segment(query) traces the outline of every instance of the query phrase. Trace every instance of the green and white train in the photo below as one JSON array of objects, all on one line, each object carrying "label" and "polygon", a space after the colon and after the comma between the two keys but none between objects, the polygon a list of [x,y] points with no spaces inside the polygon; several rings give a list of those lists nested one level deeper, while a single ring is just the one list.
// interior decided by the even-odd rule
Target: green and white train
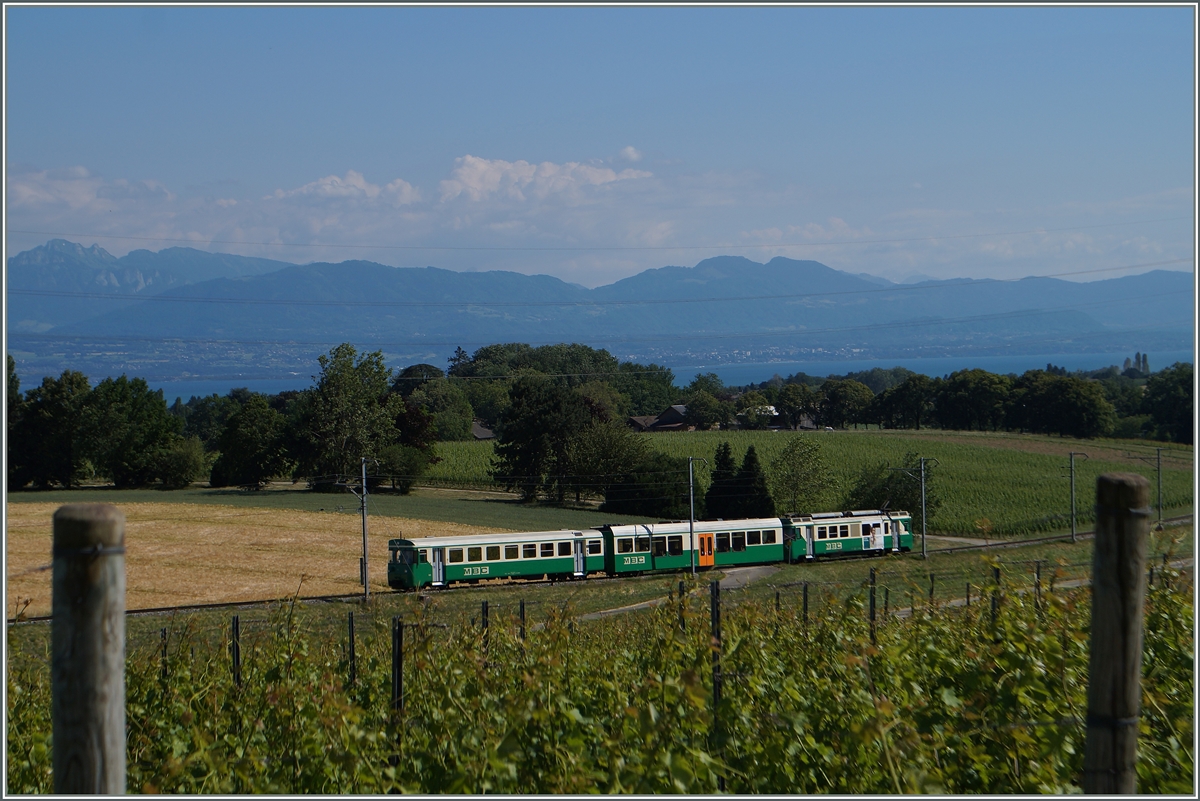
[{"label": "green and white train", "polygon": [[904,511],[861,510],[774,518],[599,526],[591,529],[389,540],[388,584],[395,590],[409,590],[500,578],[537,580],[580,579],[595,574],[615,576],[690,570],[693,564],[702,570],[733,566],[790,563],[837,556],[874,556],[911,550],[913,541],[911,516]]}]

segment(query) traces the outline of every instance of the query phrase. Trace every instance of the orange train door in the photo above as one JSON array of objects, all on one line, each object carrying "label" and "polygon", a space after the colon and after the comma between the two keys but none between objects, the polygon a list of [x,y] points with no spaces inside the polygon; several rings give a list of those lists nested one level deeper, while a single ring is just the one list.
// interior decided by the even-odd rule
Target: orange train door
[{"label": "orange train door", "polygon": [[711,533],[702,533],[697,535],[698,545],[698,565],[701,567],[710,567],[714,566],[714,535]]}]

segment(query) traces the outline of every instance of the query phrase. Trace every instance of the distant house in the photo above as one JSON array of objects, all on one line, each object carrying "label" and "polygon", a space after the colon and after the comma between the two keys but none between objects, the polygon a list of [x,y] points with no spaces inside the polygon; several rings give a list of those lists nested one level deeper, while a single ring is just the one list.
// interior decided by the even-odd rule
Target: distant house
[{"label": "distant house", "polygon": [[635,431],[642,432],[677,431],[693,430],[685,421],[687,410],[686,406],[681,404],[671,406],[658,415],[648,416],[633,416],[628,418],[628,423]]},{"label": "distant house", "polygon": [[480,419],[477,418],[472,420],[471,429],[472,434],[476,440],[489,440],[495,438],[495,434],[491,429],[486,427]]}]

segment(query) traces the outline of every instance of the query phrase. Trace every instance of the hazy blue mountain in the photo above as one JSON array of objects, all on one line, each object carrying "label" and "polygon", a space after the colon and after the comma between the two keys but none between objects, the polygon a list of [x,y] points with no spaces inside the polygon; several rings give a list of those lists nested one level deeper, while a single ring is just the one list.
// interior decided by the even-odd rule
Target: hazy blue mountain
[{"label": "hazy blue mountain", "polygon": [[[1164,271],[1082,284],[1044,277],[1010,281],[958,279],[897,285],[867,274],[852,275],[816,262],[776,258],[763,265],[743,257],[715,256],[692,267],[672,266],[655,269],[591,290],[550,277],[504,272],[456,272],[434,268],[396,268],[366,261],[298,265],[173,248],[161,252],[137,251],[117,260],[102,250],[56,241],[10,259],[10,345],[34,371],[56,372],[66,365],[93,374],[151,369],[181,373],[312,371],[316,355],[345,340],[367,350],[381,349],[393,365],[443,360],[460,346],[468,350],[496,342],[580,342],[607,349],[620,358],[671,364],[816,359],[1184,349],[1190,346],[1193,327],[1192,274]],[[19,294],[28,287],[56,292],[89,292],[90,298]],[[39,318],[28,311],[37,301],[45,308]]]},{"label": "hazy blue mountain", "polygon": [[[222,254],[214,254],[189,248],[170,248],[156,253],[146,250],[136,250],[118,259],[97,245],[87,248],[60,238],[7,259],[7,319],[11,321],[10,330],[43,331],[57,325],[71,323],[129,305],[144,296],[158,294],[171,288],[227,276],[254,275],[277,270],[290,265],[284,262]],[[99,302],[91,295],[107,296]]]}]

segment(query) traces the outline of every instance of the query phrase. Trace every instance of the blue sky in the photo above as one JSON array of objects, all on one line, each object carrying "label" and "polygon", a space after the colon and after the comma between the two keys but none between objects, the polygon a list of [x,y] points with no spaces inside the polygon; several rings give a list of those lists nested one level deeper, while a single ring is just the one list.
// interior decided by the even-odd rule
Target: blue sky
[{"label": "blue sky", "polygon": [[[1194,234],[1195,11],[1191,8],[269,8],[7,7],[6,14],[6,254],[15,254],[57,234],[115,253],[180,245],[302,262],[363,258],[394,265],[541,272],[593,287],[651,268],[730,253],[764,261],[779,254],[901,280],[910,275],[1017,277],[1162,263],[1165,269],[1190,269]],[[1081,274],[1083,279],[1120,275],[1137,270]]]}]

